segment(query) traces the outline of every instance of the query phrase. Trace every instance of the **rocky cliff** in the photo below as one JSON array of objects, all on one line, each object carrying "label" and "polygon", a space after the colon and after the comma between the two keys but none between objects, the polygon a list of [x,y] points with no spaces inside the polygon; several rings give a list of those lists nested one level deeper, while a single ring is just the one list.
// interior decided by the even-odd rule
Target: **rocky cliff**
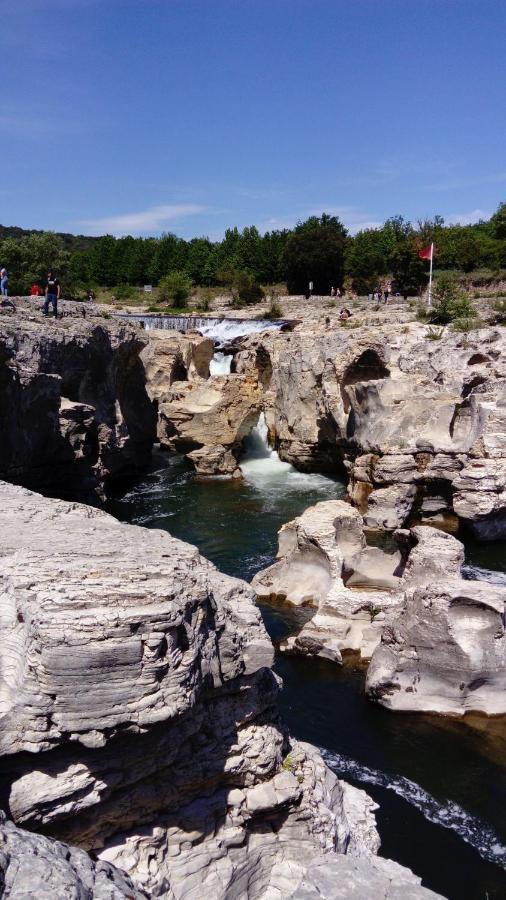
[{"label": "rocky cliff", "polygon": [[458,519],[469,525],[478,537],[488,540],[506,535],[506,340],[502,329],[490,327],[464,334],[442,329],[438,340],[429,340],[427,326],[415,323],[354,327],[329,328],[304,323],[292,334],[255,336],[246,340],[235,361],[238,373],[256,371],[265,389],[264,399],[271,436],[281,457],[304,470],[321,469],[345,474],[349,480],[349,496],[371,527],[393,530],[415,520],[440,523]]},{"label": "rocky cliff", "polygon": [[[41,879],[46,860],[52,874],[66,866],[61,878],[72,884],[74,870],[76,897],[131,896],[111,864],[128,873],[140,893],[169,898],[201,896],[203,891],[216,898],[262,898],[291,895],[314,856],[348,852],[367,861],[379,846],[369,798],[339,781],[325,766],[316,749],[290,740],[279,720],[276,703],[278,683],[271,670],[272,648],[253,600],[253,592],[244,582],[222,575],[194,549],[163,532],[121,524],[99,509],[45,498],[16,485],[2,484],[0,489],[0,546],[3,593],[0,620],[0,738],[2,804],[16,825],[46,837],[32,838],[6,824],[1,862],[13,897],[22,897],[21,851],[38,857],[34,878]],[[75,850],[63,851],[47,838],[67,841],[103,860],[95,866]],[[110,894],[101,894],[95,882],[111,877]],[[408,872],[416,896],[427,895]],[[79,879],[88,884],[80,894]]]},{"label": "rocky cliff", "polygon": [[17,299],[0,308],[0,477],[53,496],[82,499],[95,504],[103,498],[106,484],[145,465],[148,461],[155,436],[156,418],[146,390],[145,370],[139,356],[148,341],[140,330],[120,320],[107,319],[91,304],[61,303],[61,319],[42,318],[39,300]]}]

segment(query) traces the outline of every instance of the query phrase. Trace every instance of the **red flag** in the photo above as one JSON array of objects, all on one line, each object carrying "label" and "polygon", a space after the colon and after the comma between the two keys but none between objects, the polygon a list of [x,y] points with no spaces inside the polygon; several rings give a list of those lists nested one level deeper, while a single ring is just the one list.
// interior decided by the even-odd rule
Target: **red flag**
[{"label": "red flag", "polygon": [[418,254],[420,259],[426,259],[431,260],[433,252],[433,244],[431,244],[419,250]]}]

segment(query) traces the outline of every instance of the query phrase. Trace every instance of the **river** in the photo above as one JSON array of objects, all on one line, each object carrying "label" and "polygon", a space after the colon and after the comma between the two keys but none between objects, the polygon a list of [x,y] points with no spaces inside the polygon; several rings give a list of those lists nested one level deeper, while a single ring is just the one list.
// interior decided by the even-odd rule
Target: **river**
[{"label": "river", "polygon": [[[352,783],[367,790],[381,806],[376,814],[382,845],[380,853],[412,868],[427,886],[452,900],[500,900],[506,897],[506,722],[479,718],[462,721],[425,715],[395,714],[367,701],[363,693],[365,666],[349,659],[342,668],[324,661],[277,655],[276,669],[284,681],[280,706],[293,735],[322,747],[329,766]],[[109,504],[109,510],[119,519],[161,529],[194,544],[223,571],[248,580],[275,558],[278,528],[318,500],[341,497],[344,485],[325,476],[300,474],[266,447],[265,425],[262,421],[248,441],[243,468],[244,480],[199,481],[181,456],[155,453],[152,470]],[[506,579],[505,544],[480,545],[470,542],[467,549],[468,573],[493,580]],[[262,606],[265,624],[274,642],[291,631],[299,613]]]}]

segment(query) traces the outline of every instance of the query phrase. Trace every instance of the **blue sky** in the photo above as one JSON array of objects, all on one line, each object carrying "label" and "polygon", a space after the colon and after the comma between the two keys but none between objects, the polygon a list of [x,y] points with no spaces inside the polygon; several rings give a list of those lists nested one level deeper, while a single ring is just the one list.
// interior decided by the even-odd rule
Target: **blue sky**
[{"label": "blue sky", "polygon": [[449,221],[473,221],[489,215],[506,196],[506,2],[502,0],[2,0],[0,7],[1,84],[0,103],[0,223],[92,234],[155,234],[169,230],[186,237],[205,234],[217,240],[228,226],[256,224],[261,230],[288,226],[322,209],[338,214],[352,232],[399,212],[412,220],[440,213]]}]

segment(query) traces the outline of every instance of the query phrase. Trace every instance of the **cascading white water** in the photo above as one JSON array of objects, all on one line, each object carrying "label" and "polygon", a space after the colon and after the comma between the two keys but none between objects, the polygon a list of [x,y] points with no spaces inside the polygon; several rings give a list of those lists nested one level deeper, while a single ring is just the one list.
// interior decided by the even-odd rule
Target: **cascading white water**
[{"label": "cascading white water", "polygon": [[215,351],[214,355],[210,363],[209,370],[211,376],[228,375],[231,371],[231,365],[233,358],[233,354],[226,354],[220,351]]},{"label": "cascading white water", "polygon": [[279,330],[284,323],[267,320],[210,320],[206,321],[201,319],[197,329],[205,336],[211,337],[219,345],[229,342],[239,337],[272,329]]},{"label": "cascading white water", "polygon": [[295,469],[291,464],[281,461],[277,452],[268,445],[268,429],[264,412],[262,412],[256,425],[244,441],[244,455],[239,464],[245,479],[251,484],[259,489],[268,489],[271,494],[279,492],[310,490],[321,487],[331,487],[334,481],[322,475],[302,473]]},{"label": "cascading white water", "polygon": [[135,313],[121,316],[123,318],[142,324],[146,330],[173,330],[183,332],[197,330],[205,336],[210,337],[219,345],[229,342],[239,337],[268,330],[280,330],[287,322],[283,320],[273,321],[266,319],[239,319],[193,315],[181,316],[139,314]]}]

